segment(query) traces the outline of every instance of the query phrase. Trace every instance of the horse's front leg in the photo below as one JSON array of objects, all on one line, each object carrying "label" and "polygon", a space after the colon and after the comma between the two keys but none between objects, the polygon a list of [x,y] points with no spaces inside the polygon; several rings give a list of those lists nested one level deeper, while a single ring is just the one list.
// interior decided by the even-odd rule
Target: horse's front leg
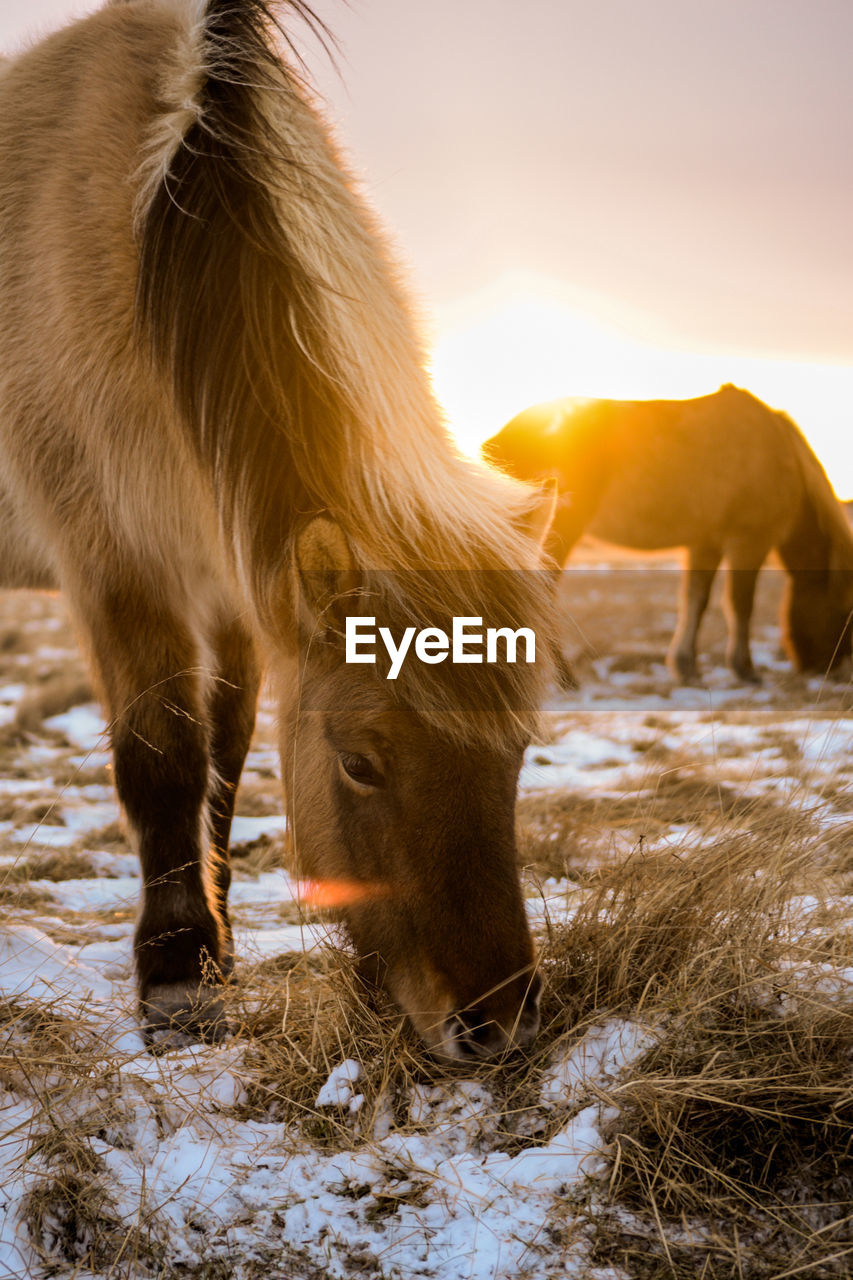
[{"label": "horse's front leg", "polygon": [[135,955],[142,1020],[148,1043],[178,1043],[187,1038],[219,1039],[226,1031],[221,1000],[222,968],[225,957],[225,930],[205,865],[210,836],[208,814],[210,756],[205,697],[206,676],[200,671],[198,650],[193,635],[170,606],[139,578],[76,604],[90,633],[94,658],[109,712],[116,786],[142,866],[143,900],[135,935]]},{"label": "horse's front leg", "polygon": [[754,542],[742,543],[738,542],[726,549],[728,568],[726,584],[725,604],[729,634],[727,653],[727,663],[738,679],[748,683],[761,683],[761,678],[753,664],[750,646],[750,631],[756,585],[760,567],[767,555],[769,548],[755,546]]},{"label": "horse's front leg", "polygon": [[674,673],[682,683],[691,683],[697,680],[696,650],[699,628],[709,600],[714,578],[722,556],[721,548],[709,546],[705,547],[689,547],[687,564],[683,573],[678,625],[670,647],[668,662]]}]

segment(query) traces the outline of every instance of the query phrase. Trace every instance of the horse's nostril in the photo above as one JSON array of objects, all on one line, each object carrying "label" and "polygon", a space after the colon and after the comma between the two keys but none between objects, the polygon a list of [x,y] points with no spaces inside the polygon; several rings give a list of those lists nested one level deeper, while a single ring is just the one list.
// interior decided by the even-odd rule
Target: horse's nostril
[{"label": "horse's nostril", "polygon": [[492,1020],[485,1020],[482,1014],[475,1010],[464,1010],[456,1016],[465,1029],[467,1038],[477,1045],[486,1045],[491,1037],[496,1025]]},{"label": "horse's nostril", "polygon": [[537,973],[531,977],[520,1007],[516,1006],[513,1016],[512,1007],[500,1010],[501,1020],[491,1015],[490,1008],[475,1005],[451,1014],[444,1023],[443,1045],[445,1054],[460,1060],[482,1060],[495,1057],[513,1047],[525,1047],[536,1037],[540,1021],[539,1006],[543,984]]},{"label": "horse's nostril", "polygon": [[445,1043],[450,1049],[453,1056],[459,1059],[482,1060],[498,1054],[506,1047],[508,1038],[502,1027],[493,1020],[484,1019],[484,1015],[475,1010],[465,1010],[450,1016],[445,1023]]}]

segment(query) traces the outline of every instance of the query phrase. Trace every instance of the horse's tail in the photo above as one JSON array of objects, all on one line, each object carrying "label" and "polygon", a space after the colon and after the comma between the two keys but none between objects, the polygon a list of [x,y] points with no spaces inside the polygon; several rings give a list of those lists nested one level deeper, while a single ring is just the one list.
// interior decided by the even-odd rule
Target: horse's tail
[{"label": "horse's tail", "polygon": [[[147,152],[140,170],[137,224],[140,252],[138,311],[140,326],[171,381],[182,414],[214,476],[224,526],[243,568],[250,566],[255,602],[281,595],[269,566],[281,564],[296,512],[328,511],[347,533],[361,564],[407,572],[424,568],[516,570],[539,564],[522,525],[538,497],[529,489],[463,459],[451,445],[425,369],[423,351],[380,232],[340,162],[300,78],[279,56],[278,29],[264,0],[208,0],[202,13],[186,23],[159,93],[164,104],[151,127]],[[533,573],[506,575],[504,618],[548,632],[552,609]],[[461,615],[484,613],[461,587],[456,597],[448,575],[446,607]],[[306,4],[291,1],[290,10],[312,20]]]}]

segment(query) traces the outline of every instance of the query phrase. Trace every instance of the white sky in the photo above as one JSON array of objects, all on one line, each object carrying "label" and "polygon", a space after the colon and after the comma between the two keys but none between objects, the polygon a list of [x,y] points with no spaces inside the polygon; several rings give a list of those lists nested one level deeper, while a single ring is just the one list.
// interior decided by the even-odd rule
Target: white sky
[{"label": "white sky", "polygon": [[[488,435],[525,404],[558,395],[687,396],[734,380],[791,413],[807,433],[842,496],[853,496],[853,80],[853,3],[835,0],[498,0],[317,0],[314,6],[340,39],[340,77],[314,49],[308,58],[337,130],[408,265],[435,343],[436,383],[460,432]],[[75,9],[62,0],[0,1],[0,39],[8,48],[27,31],[43,30]]]}]

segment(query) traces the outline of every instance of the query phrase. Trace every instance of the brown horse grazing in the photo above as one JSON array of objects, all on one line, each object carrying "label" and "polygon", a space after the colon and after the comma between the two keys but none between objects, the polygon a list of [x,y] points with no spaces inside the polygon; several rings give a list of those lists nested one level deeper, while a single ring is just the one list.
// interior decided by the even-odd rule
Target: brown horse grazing
[{"label": "brown horse grazing", "polygon": [[344,914],[356,947],[434,1052],[453,1058],[489,1056],[536,1034],[540,983],[517,875],[513,815],[518,769],[542,691],[543,664],[437,665],[411,657],[393,682],[380,666],[348,663],[342,635],[347,614],[373,616],[399,639],[408,624],[449,628],[456,615],[553,636],[551,589],[540,566],[539,494],[461,458],[449,442],[425,373],[422,352],[383,244],[296,75],[277,52],[278,31],[263,0],[125,0],[65,28],[5,66],[0,77],[0,567],[4,586],[61,586],[85,639],[110,720],[117,791],[141,859],[144,893],[134,944],[142,1015],[150,1043],[223,1034],[221,983],[232,967],[227,850],[235,793],[253,727],[261,659],[279,687],[286,800],[294,845],[309,875],[351,885]]},{"label": "brown horse grazing", "polygon": [[775,548],[789,577],[782,622],[786,646],[797,669],[825,673],[850,654],[853,589],[853,534],[821,465],[792,421],[746,392],[728,384],[709,396],[683,401],[619,401],[569,399],[538,405],[521,412],[484,446],[484,456],[521,479],[555,476],[561,496],[548,549],[562,565],[584,531],[611,543],[643,551],[683,546],[688,549],[678,627],[669,653],[670,665],[683,681],[695,680],[697,633],[720,561],[727,560],[728,663],[740,680],[757,681],[749,646],[749,630],[757,573],[771,549]]}]

